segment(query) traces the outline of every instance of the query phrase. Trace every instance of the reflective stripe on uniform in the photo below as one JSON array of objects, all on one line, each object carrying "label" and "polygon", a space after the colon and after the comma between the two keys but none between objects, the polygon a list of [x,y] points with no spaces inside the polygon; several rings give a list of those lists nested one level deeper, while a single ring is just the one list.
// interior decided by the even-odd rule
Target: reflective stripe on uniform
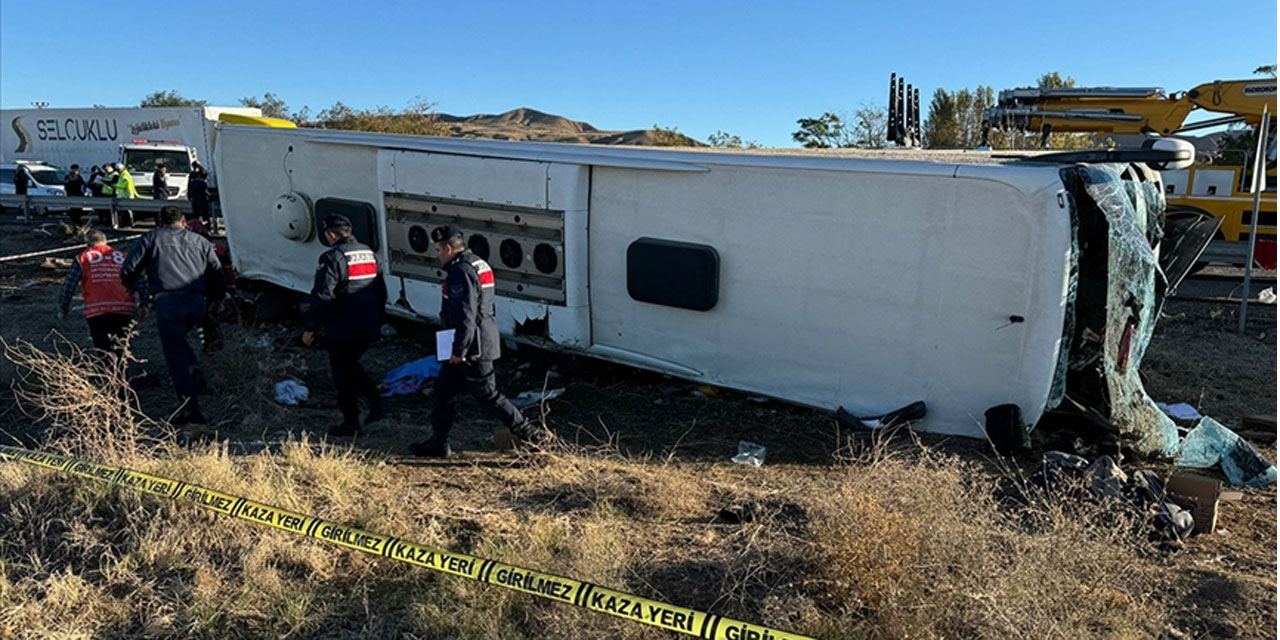
[{"label": "reflective stripe on uniform", "polygon": [[358,280],[371,279],[377,276],[378,268],[376,259],[372,250],[355,250],[357,251],[344,252],[347,262],[347,274],[349,280]]},{"label": "reflective stripe on uniform", "polygon": [[495,285],[495,278],[492,270],[488,264],[483,259],[478,259],[472,262],[472,266],[476,270],[479,282],[482,288],[493,288]]}]

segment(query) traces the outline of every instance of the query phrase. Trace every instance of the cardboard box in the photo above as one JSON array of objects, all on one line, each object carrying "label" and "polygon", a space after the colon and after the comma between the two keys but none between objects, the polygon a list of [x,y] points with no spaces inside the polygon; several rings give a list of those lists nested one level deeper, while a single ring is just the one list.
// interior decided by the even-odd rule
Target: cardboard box
[{"label": "cardboard box", "polygon": [[1221,495],[1221,481],[1193,474],[1180,472],[1172,475],[1166,483],[1166,492],[1176,502],[1191,510],[1194,521],[1193,533],[1206,534],[1215,531],[1219,499]]}]

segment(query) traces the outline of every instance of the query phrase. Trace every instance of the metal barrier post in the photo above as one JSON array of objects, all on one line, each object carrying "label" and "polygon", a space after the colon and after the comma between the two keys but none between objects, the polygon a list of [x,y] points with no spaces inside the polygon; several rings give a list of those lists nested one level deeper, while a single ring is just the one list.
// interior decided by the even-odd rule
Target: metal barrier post
[{"label": "metal barrier post", "polygon": [[1269,104],[1263,104],[1263,110],[1254,157],[1253,177],[1253,205],[1248,247],[1248,257],[1246,261],[1240,313],[1238,323],[1238,334],[1243,335],[1245,331],[1249,298],[1251,294],[1251,280],[1259,219],[1260,196],[1265,184],[1266,176],[1265,166],[1266,162],[1265,156],[1269,131],[1270,117],[1268,113]]}]

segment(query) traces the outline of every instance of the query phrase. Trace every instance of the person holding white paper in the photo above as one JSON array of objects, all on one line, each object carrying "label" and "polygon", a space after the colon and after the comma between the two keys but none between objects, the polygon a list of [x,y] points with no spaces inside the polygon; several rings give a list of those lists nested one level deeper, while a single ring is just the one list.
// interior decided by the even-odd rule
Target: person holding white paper
[{"label": "person holding white paper", "polygon": [[[495,317],[494,292],[494,273],[488,264],[466,248],[461,229],[452,224],[431,230],[437,259],[448,271],[442,287],[441,323],[446,331],[453,330],[450,352],[436,354],[443,364],[434,389],[435,406],[431,415],[432,435],[428,440],[411,444],[410,450],[414,455],[430,457],[447,457],[452,454],[447,440],[456,413],[455,402],[457,393],[469,387],[505,428],[494,431],[497,448],[512,448],[512,436],[522,440],[530,440],[538,433],[521,412],[497,389],[493,362],[500,357],[501,343]],[[444,336],[437,335],[437,345],[445,343]]]}]

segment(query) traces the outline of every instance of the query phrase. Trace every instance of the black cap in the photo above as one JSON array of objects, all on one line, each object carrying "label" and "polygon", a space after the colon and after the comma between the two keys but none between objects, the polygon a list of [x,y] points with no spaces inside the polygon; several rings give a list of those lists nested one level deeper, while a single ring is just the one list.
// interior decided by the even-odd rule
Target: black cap
[{"label": "black cap", "polygon": [[350,220],[343,215],[328,215],[322,222],[322,230],[326,231],[341,226],[352,227]]},{"label": "black cap", "polygon": [[431,232],[431,237],[432,241],[437,243],[446,241],[456,237],[462,237],[464,232],[456,225],[451,224],[449,225],[435,227]]}]

